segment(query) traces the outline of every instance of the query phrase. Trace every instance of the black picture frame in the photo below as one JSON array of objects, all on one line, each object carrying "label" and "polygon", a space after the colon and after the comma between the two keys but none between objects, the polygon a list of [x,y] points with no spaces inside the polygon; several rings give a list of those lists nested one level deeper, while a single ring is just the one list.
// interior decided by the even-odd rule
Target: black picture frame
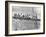
[{"label": "black picture frame", "polygon": [[[18,1],[5,1],[5,36],[13,36],[24,35],[32,35],[41,34],[45,34],[45,3],[37,2],[30,2]],[[41,33],[42,32],[36,33],[31,33],[19,34],[10,34],[12,35],[8,34],[8,2],[12,2],[10,3],[14,2],[13,3],[17,2],[18,3],[22,3],[33,4],[40,4],[38,5],[42,4],[43,6],[43,32]]]}]

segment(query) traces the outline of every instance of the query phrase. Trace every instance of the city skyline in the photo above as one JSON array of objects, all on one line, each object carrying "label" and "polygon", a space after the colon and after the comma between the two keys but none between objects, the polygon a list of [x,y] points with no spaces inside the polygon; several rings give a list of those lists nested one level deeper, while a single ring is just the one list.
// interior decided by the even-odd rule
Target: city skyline
[{"label": "city skyline", "polygon": [[[15,7],[11,6],[13,7],[12,10],[13,13],[12,13],[14,17],[14,14],[19,14],[20,16],[22,12],[23,15],[30,15],[32,18],[32,16],[36,16],[37,13],[37,18],[40,19],[40,12],[42,11],[38,10],[41,8],[29,7],[17,7],[13,6]],[[25,10],[25,8],[26,8],[26,9]]]}]

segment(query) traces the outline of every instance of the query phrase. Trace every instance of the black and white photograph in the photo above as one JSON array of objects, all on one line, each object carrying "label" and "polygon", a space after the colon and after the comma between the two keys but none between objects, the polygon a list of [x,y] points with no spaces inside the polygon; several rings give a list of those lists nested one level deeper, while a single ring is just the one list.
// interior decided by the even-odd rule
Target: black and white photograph
[{"label": "black and white photograph", "polygon": [[39,7],[22,7],[16,6],[12,6],[12,26],[13,30],[17,31],[18,30],[30,30],[39,29],[40,27],[40,20],[41,14],[40,16],[41,12],[41,8]]},{"label": "black and white photograph", "polygon": [[[8,28],[7,27],[8,31],[6,30],[10,36],[11,35],[14,34],[12,35],[16,34],[14,35],[19,34],[23,34],[21,35],[25,34],[23,35],[28,34],[36,34],[40,33],[38,34],[42,33],[40,34],[44,33],[44,3],[37,3],[29,2],[31,3],[27,2],[26,3],[24,2],[7,2],[8,4],[8,8],[5,9],[7,10],[6,13],[8,10],[8,26],[7,24]],[[6,4],[6,6],[7,6],[7,5]]]}]

